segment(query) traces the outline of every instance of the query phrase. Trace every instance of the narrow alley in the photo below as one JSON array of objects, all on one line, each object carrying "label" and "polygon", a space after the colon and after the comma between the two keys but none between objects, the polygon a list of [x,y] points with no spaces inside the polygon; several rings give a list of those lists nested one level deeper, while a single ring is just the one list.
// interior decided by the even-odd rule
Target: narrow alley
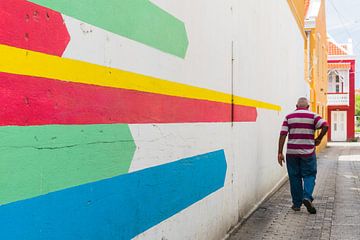
[{"label": "narrow alley", "polygon": [[318,173],[316,187],[314,193],[315,198],[314,205],[317,209],[317,215],[310,215],[303,205],[300,212],[295,212],[290,208],[291,204],[291,198],[289,190],[289,183],[284,184],[281,188],[258,208],[238,229],[234,230],[229,239],[229,240],[250,239],[343,239],[359,239],[360,233],[360,184],[359,180],[360,172],[360,143],[329,143],[325,151],[318,156]]},{"label": "narrow alley", "polygon": [[[231,0],[227,1],[189,0],[0,0],[0,240],[211,240],[230,239],[360,239],[360,143],[355,133],[360,133],[360,82],[357,76],[360,70],[360,0]],[[308,169],[305,194],[300,189],[301,181],[298,177],[293,209],[287,179],[287,167],[280,167],[286,153],[311,159]],[[316,147],[318,154],[318,176],[314,198],[317,215],[310,215],[301,205],[304,201],[311,213],[315,213],[311,204],[316,162],[313,156]],[[290,177],[294,175],[289,161]]]}]

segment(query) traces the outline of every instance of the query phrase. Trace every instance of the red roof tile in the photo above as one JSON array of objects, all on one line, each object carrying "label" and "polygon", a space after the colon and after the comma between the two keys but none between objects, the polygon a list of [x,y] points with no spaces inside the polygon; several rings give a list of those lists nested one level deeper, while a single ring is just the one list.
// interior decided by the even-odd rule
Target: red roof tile
[{"label": "red roof tile", "polygon": [[349,63],[328,63],[328,68],[331,69],[349,69],[351,68],[351,64]]},{"label": "red roof tile", "polygon": [[346,50],[332,42],[331,40],[328,40],[328,55],[348,55],[348,52],[347,54]]}]

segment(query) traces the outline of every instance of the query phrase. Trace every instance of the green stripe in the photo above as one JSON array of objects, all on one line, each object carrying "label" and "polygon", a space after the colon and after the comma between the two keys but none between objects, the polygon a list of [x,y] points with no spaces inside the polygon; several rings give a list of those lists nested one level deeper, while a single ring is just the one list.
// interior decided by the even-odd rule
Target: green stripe
[{"label": "green stripe", "polygon": [[59,125],[15,127],[0,127],[0,204],[3,204],[44,194],[50,192],[127,173],[136,148],[128,126],[123,124],[113,124],[109,125]]},{"label": "green stripe", "polygon": [[88,23],[139,42],[168,53],[184,58],[187,51],[188,41],[184,23],[160,8],[153,4],[148,0],[91,0],[30,0],[30,1],[49,8]]}]

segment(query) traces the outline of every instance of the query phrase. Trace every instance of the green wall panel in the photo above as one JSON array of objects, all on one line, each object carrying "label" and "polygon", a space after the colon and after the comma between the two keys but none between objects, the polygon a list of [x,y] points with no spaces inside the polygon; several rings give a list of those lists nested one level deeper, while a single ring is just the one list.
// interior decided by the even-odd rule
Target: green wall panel
[{"label": "green wall panel", "polygon": [[3,204],[44,194],[50,192],[127,173],[136,147],[127,124],[110,124],[108,125],[63,125],[29,126],[20,127],[16,126],[0,127],[0,204]]},{"label": "green wall panel", "polygon": [[147,0],[56,0],[29,0],[32,2],[49,8],[88,23],[139,42],[168,53],[184,58],[187,50],[188,40],[184,23]]}]

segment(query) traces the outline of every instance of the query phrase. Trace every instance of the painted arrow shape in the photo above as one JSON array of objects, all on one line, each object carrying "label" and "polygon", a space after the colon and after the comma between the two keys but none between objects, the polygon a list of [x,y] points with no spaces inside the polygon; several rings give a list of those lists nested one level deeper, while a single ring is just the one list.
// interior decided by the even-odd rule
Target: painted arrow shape
[{"label": "painted arrow shape", "polygon": [[25,126],[30,125],[63,124],[84,124],[137,123],[178,123],[201,122],[241,122],[251,122],[256,121],[257,113],[256,108],[236,105],[232,108],[230,104],[149,93],[137,91],[66,82],[49,79],[4,73],[0,73],[0,119],[0,126],[17,125]]},{"label": "painted arrow shape", "polygon": [[269,103],[247,98],[236,96],[226,93],[213,90],[170,81],[123,70],[92,64],[86,62],[63,58],[33,51],[21,49],[0,44],[0,72],[54,79],[69,82],[88,84],[99,86],[139,91],[200,100],[204,100],[244,106],[262,108],[278,111],[282,110],[280,106]]},{"label": "painted arrow shape", "polygon": [[224,186],[227,166],[224,151],[220,150],[180,160],[174,162],[100,181],[79,186],[52,193],[35,198],[0,206],[0,239],[13,240],[24,239],[31,240],[44,239],[61,240],[65,239],[72,240],[85,239],[89,240],[108,239],[130,239],[195,203]]},{"label": "painted arrow shape", "polygon": [[94,0],[90,2],[87,0],[59,0],[55,1],[49,0],[31,0],[31,2],[44,6],[67,15],[117,34],[118,34],[173,55],[184,58],[187,50],[188,40],[184,23],[147,0],[109,0],[105,1],[101,0]]},{"label": "painted arrow shape", "polygon": [[128,126],[119,124],[109,125],[58,125],[15,127],[0,127],[0,204],[3,204],[44,194],[58,190],[123,174],[128,172],[135,149],[135,145]]},{"label": "painted arrow shape", "polygon": [[61,14],[55,11],[24,0],[0,0],[0,43],[31,50],[47,53],[53,55],[61,56],[65,49],[70,39],[70,37],[62,18]]}]

